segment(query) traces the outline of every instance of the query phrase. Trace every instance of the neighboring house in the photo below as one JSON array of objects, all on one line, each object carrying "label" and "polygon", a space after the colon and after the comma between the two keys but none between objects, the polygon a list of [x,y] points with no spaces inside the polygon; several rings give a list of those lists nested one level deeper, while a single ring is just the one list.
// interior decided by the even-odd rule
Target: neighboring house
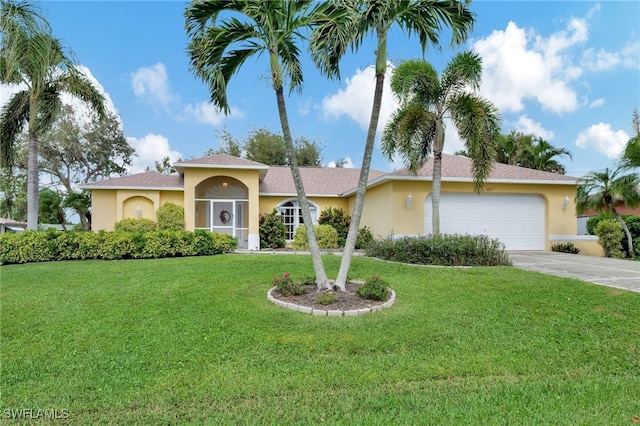
[{"label": "neighboring house", "polygon": [[[258,215],[278,209],[287,227],[287,239],[292,240],[295,228],[303,223],[290,170],[282,166],[271,166],[223,154],[206,157],[177,162],[173,165],[180,174],[164,175],[153,171],[110,179],[81,186],[92,191],[92,230],[113,230],[115,222],[128,218],[147,218],[155,220],[155,212],[163,203],[172,202],[184,207],[186,229],[204,229],[228,233],[238,238],[240,248],[259,249]],[[570,239],[577,231],[574,200],[576,195],[576,178],[496,163],[482,193],[474,193],[470,158],[443,154],[442,185],[440,211],[442,233],[484,234],[502,240],[509,250],[549,250],[553,241]],[[376,237],[429,234],[431,230],[431,213],[432,159],[415,176],[406,170],[387,173],[371,170],[361,225],[368,226]],[[315,221],[323,209],[330,206],[352,211],[360,169],[302,167],[300,171]]]},{"label": "neighboring house", "polygon": [[27,227],[27,223],[5,218],[0,218],[0,234],[7,232],[20,232],[24,231]]}]

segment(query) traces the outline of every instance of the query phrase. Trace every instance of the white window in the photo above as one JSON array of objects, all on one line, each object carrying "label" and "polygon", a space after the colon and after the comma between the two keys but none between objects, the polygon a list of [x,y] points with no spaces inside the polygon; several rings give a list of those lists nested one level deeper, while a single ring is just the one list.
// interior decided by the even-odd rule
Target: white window
[{"label": "white window", "polygon": [[[292,241],[294,238],[295,231],[297,227],[304,224],[304,221],[301,209],[297,200],[290,200],[280,204],[277,208],[278,214],[281,216],[286,228],[286,241]],[[318,223],[317,222],[318,209],[316,205],[309,201],[310,212],[314,224]]]}]

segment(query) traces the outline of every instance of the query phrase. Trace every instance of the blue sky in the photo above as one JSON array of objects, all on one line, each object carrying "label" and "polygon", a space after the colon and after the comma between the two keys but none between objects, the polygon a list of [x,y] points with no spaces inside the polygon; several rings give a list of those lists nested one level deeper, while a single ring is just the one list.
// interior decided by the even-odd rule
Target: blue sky
[{"label": "blue sky", "polygon": [[[572,152],[573,160],[562,156],[568,174],[577,177],[612,165],[631,135],[631,116],[633,108],[640,106],[640,1],[500,1],[476,0],[470,5],[478,20],[467,44],[454,50],[449,49],[449,35],[443,32],[441,52],[431,46],[423,58],[440,70],[455,53],[468,49],[478,52],[483,59],[484,69],[481,94],[494,102],[503,116],[503,133],[516,130],[535,134]],[[280,131],[274,93],[268,81],[268,59],[264,56],[248,62],[227,89],[232,115],[224,117],[208,103],[207,87],[190,73],[186,49],[187,43],[183,15],[187,3],[178,1],[43,1],[41,5],[57,37],[74,52],[78,61],[99,84],[121,117],[125,134],[138,153],[132,172],[140,171],[167,155],[173,160],[201,157],[206,149],[218,147],[218,131],[224,129],[242,140],[250,130],[265,127],[275,132]],[[324,165],[347,156],[356,168],[360,165],[373,94],[374,43],[372,38],[356,52],[348,54],[341,63],[342,81],[326,81],[305,57],[303,92],[287,98],[291,126],[294,136],[314,139],[321,145]],[[417,39],[408,37],[396,26],[390,34],[389,47],[390,70],[402,60],[422,57]],[[444,152],[452,153],[462,146],[453,127],[448,126]],[[392,170],[401,164],[388,162],[376,149],[372,167],[382,170]],[[396,106],[388,86],[383,101],[383,123]],[[7,88],[0,88],[0,102],[7,100]]]}]

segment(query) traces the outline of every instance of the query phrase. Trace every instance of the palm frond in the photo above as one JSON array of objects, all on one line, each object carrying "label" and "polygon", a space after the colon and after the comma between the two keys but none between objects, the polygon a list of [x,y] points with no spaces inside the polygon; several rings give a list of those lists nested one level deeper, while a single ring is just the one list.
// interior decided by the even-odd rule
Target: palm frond
[{"label": "palm frond", "polygon": [[3,108],[0,117],[0,164],[4,167],[13,167],[15,162],[17,140],[25,125],[28,121],[30,108],[29,101],[29,93],[26,89],[14,94]]}]

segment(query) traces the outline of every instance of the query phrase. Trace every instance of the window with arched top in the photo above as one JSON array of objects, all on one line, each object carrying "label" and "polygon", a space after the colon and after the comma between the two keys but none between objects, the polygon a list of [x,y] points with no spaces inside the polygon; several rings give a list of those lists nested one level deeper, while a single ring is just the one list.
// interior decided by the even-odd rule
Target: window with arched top
[{"label": "window with arched top", "polygon": [[[281,216],[286,228],[286,238],[288,241],[292,241],[297,227],[304,224],[304,221],[301,209],[297,199],[288,200],[278,205],[277,208],[278,214]],[[314,224],[316,224],[318,219],[318,206],[309,201],[310,212]]]}]

